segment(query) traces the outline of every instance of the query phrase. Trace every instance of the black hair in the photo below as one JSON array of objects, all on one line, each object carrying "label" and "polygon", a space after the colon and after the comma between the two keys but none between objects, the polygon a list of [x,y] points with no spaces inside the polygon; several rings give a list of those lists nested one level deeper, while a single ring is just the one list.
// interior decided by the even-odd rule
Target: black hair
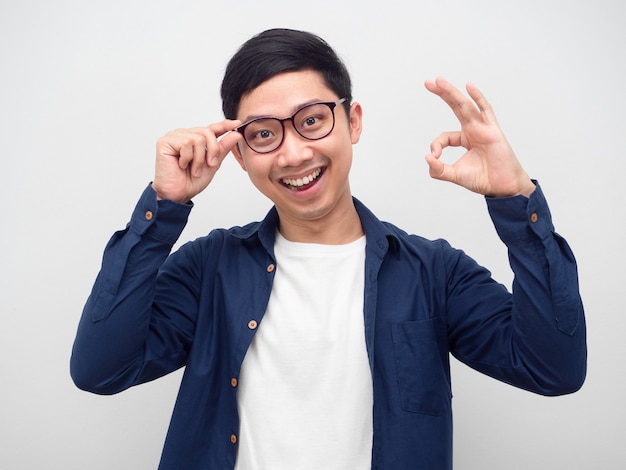
[{"label": "black hair", "polygon": [[222,108],[226,118],[235,120],[240,102],[244,96],[269,79],[281,73],[312,70],[321,74],[326,85],[341,98],[346,98],[345,105],[348,115],[352,99],[352,88],[350,76],[345,65],[328,43],[318,36],[309,32],[287,29],[270,29],[258,34],[244,43],[227,64],[221,87]]}]

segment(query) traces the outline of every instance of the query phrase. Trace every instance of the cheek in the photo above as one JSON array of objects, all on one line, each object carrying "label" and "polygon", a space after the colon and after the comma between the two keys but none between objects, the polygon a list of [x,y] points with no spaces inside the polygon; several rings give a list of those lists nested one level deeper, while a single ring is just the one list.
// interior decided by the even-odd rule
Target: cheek
[{"label": "cheek", "polygon": [[327,148],[328,155],[333,155],[337,163],[349,162],[352,158],[352,146],[351,137],[348,132],[344,132],[335,140],[328,143],[330,144]]},{"label": "cheek", "polygon": [[252,163],[249,161],[245,161],[245,168],[251,181],[256,185],[268,179],[270,175],[270,168],[268,165],[264,165],[257,162]]},{"label": "cheek", "polygon": [[358,133],[348,126],[346,126],[339,129],[342,131],[338,133],[337,145],[343,146],[350,147],[358,141]]}]

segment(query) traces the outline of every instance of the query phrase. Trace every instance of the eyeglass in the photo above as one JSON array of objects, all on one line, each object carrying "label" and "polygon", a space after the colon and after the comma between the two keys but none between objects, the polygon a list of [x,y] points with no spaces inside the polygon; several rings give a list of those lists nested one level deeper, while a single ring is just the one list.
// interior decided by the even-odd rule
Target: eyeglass
[{"label": "eyeglass", "polygon": [[284,139],[284,121],[291,121],[293,127],[299,135],[308,140],[319,140],[325,138],[333,131],[335,123],[334,108],[338,105],[343,103],[347,99],[343,98],[333,102],[320,102],[307,105],[301,108],[291,116],[286,118],[266,117],[255,118],[239,126],[234,130],[242,134],[247,145],[257,153],[269,153],[279,148]]}]

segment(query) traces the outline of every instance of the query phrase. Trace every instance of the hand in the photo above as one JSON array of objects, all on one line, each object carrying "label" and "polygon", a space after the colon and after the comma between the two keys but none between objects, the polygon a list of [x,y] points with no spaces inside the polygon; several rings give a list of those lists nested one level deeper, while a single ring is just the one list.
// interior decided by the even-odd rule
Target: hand
[{"label": "hand", "polygon": [[[461,124],[461,131],[444,132],[432,142],[430,147],[431,153],[425,157],[429,167],[430,176],[436,179],[453,182],[474,192],[494,197],[514,196],[520,194],[528,196],[536,188],[519,162],[497,122],[492,108],[480,91],[471,83],[467,84],[466,89],[473,102],[443,78],[438,78],[434,81],[426,81],[425,85],[428,90],[441,98],[449,105]],[[459,147],[463,147],[468,150],[462,157],[452,164],[446,164],[440,160],[443,150],[447,147]]]},{"label": "hand", "polygon": [[168,199],[182,203],[186,203],[206,188],[213,178],[225,157],[229,152],[243,137],[237,132],[230,132],[242,123],[239,121],[225,120],[206,127],[173,130],[159,139],[157,144],[155,177],[152,186],[159,199]]}]

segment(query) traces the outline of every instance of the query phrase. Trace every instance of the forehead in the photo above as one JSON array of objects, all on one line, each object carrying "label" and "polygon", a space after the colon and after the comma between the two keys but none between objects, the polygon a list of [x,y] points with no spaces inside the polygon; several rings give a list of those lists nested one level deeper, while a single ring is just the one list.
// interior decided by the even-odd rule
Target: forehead
[{"label": "forehead", "polygon": [[288,116],[304,105],[316,101],[333,101],[339,98],[325,83],[320,73],[308,70],[279,74],[269,79],[247,94],[243,96],[240,102],[237,118],[243,121],[260,116],[274,116],[279,117]]}]

